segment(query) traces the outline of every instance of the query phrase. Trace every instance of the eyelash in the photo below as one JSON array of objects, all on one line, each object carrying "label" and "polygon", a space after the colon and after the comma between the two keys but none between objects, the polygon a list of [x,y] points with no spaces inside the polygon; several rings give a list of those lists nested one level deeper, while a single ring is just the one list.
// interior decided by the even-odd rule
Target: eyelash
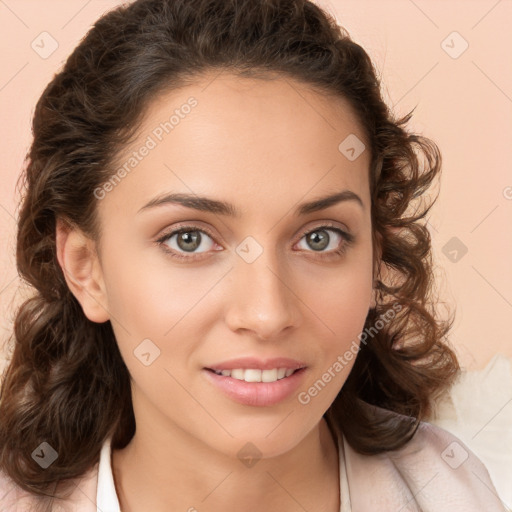
[{"label": "eyelash", "polygon": [[[182,253],[178,253],[168,247],[165,243],[173,236],[188,232],[198,232],[206,234],[215,242],[215,237],[205,228],[192,225],[184,225],[167,232],[157,239],[156,243],[171,257],[183,260],[193,261],[202,258],[201,253],[195,256],[192,252],[190,256],[183,256]],[[305,236],[314,232],[324,230],[333,231],[340,235],[343,240],[343,242],[340,248],[326,252],[306,251],[318,254],[322,258],[336,256],[340,257],[344,255],[346,251],[353,243],[355,239],[354,235],[347,232],[332,224],[325,224],[303,232],[300,234],[299,241]]]}]

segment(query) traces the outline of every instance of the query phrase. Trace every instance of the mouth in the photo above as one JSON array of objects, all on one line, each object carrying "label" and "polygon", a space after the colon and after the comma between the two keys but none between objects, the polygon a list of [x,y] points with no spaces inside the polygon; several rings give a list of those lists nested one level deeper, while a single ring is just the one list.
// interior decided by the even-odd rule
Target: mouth
[{"label": "mouth", "polygon": [[300,371],[304,370],[305,367],[293,368],[279,367],[281,368],[264,369],[266,370],[246,368],[246,369],[241,368],[218,370],[207,368],[204,369],[214,373],[219,376],[226,377],[251,383],[256,383],[260,382],[265,383],[270,383],[285,379]]},{"label": "mouth", "polygon": [[203,368],[203,372],[207,382],[231,400],[240,404],[248,406],[268,407],[276,405],[291,398],[304,383],[307,370],[306,366],[292,368],[280,367],[263,369],[253,368],[234,368],[230,369],[208,368]]}]

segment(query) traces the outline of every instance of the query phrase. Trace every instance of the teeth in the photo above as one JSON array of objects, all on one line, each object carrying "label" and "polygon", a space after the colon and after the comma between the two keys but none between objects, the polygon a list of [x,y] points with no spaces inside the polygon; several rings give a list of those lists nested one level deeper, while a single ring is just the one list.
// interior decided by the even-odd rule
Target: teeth
[{"label": "teeth", "polygon": [[261,371],[261,382],[274,382],[278,380],[278,376],[277,375],[278,370],[277,368],[275,369],[265,370]]},{"label": "teeth", "polygon": [[233,369],[230,376],[233,378],[241,380],[244,380],[244,373],[245,373],[243,369]]},{"label": "teeth", "polygon": [[292,375],[295,371],[294,369],[278,368],[265,370],[255,369],[239,369],[215,371],[216,374],[233,378],[239,380],[243,380],[247,382],[274,382]]}]

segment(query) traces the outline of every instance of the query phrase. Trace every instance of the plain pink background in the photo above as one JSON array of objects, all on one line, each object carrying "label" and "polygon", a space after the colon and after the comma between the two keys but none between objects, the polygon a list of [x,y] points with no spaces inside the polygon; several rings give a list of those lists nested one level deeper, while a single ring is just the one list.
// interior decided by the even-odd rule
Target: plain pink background
[{"label": "plain pink background", "polygon": [[[441,149],[444,164],[439,198],[430,215],[429,226],[433,241],[434,259],[442,299],[458,312],[450,338],[466,368],[473,369],[484,367],[495,353],[512,356],[510,321],[512,317],[512,40],[512,2],[508,0],[448,1],[318,0],[372,57],[382,78],[385,98],[397,114],[403,114],[418,105],[410,128],[433,139]],[[0,341],[7,340],[11,332],[14,307],[22,297],[14,263],[15,221],[18,198],[15,185],[30,143],[30,123],[35,103],[45,86],[92,24],[103,13],[122,2],[111,0],[1,0],[0,7],[1,70],[0,79],[0,106],[2,117],[0,140],[2,155],[0,200]],[[50,48],[48,36],[45,31],[59,44],[55,52],[43,59],[32,47],[32,42]],[[464,256],[457,248],[463,245],[468,248]]]}]

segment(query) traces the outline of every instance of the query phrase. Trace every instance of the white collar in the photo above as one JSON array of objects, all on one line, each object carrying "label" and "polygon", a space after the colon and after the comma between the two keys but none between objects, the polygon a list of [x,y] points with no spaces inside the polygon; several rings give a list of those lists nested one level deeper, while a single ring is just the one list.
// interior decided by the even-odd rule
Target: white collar
[{"label": "white collar", "polygon": [[121,512],[113,477],[111,461],[111,438],[108,438],[104,443],[101,450],[98,472],[98,481],[96,503],[98,511],[105,512]]},{"label": "white collar", "polygon": [[[100,455],[98,474],[98,481],[96,503],[98,511],[105,512],[121,512],[113,477],[111,461],[111,439],[109,438],[104,443]],[[340,492],[341,498],[340,512],[344,512],[350,510],[350,498],[348,494],[348,489],[344,459],[343,443],[340,431],[336,429],[337,435],[339,459]]]}]

